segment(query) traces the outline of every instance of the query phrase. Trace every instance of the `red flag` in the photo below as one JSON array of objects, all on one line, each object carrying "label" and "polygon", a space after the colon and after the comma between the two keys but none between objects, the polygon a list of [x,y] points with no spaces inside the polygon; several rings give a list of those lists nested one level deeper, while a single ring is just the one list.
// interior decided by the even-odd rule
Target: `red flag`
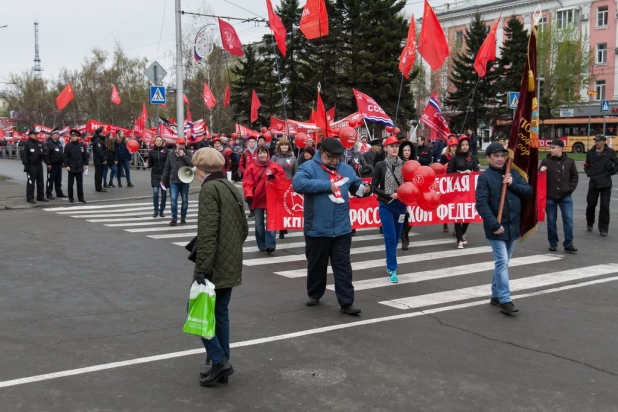
[{"label": "red flag", "polygon": [[447,122],[444,118],[442,113],[440,104],[435,91],[434,91],[420,119],[420,121],[432,129],[432,133],[435,133],[436,137],[447,141],[447,136],[451,133]]},{"label": "red flag", "polygon": [[224,99],[223,103],[225,107],[228,107],[230,104],[231,97],[230,92],[230,87],[227,83],[224,95]]},{"label": "red flag", "polygon": [[320,93],[318,93],[317,100],[317,106],[315,118],[316,125],[324,132],[324,137],[329,137],[333,135],[330,129],[330,122],[328,121],[326,112]]},{"label": "red flag", "polygon": [[487,62],[496,60],[496,32],[501,19],[501,13],[499,17],[492,27],[486,38],[477,53],[476,58],[474,63],[474,67],[479,77],[483,77],[486,75],[487,67]]},{"label": "red flag", "polygon": [[121,99],[118,93],[115,85],[114,84],[112,89],[111,96],[111,102],[116,105],[118,105],[121,103]]},{"label": "red flag", "polygon": [[231,24],[224,21],[219,18],[219,25],[223,48],[228,51],[232,55],[240,57],[244,56],[244,53],[241,42],[237,33]]},{"label": "red flag", "polygon": [[309,119],[309,123],[316,123],[316,113],[312,108],[311,110],[311,114]]},{"label": "red flag", "polygon": [[425,0],[423,19],[421,31],[418,44],[418,52],[430,66],[435,71],[444,64],[445,59],[449,56],[450,50],[443,30],[433,10],[427,0]]},{"label": "red flag", "polygon": [[280,51],[285,58],[286,54],[286,30],[283,24],[281,19],[278,15],[274,13],[272,5],[271,0],[266,0],[268,11],[268,16],[269,24]]},{"label": "red flag", "polygon": [[71,83],[69,83],[58,96],[56,100],[56,102],[58,110],[62,110],[67,106],[70,101],[74,99],[74,92],[73,87]]},{"label": "red flag", "polygon": [[307,0],[306,4],[304,8],[300,22],[300,29],[307,39],[310,40],[329,35],[329,27],[328,16],[324,0]]},{"label": "red flag", "polygon": [[251,123],[256,122],[258,119],[258,110],[261,106],[261,104],[258,97],[254,89],[252,92],[251,109],[251,118],[250,116]]},{"label": "red flag", "polygon": [[183,101],[186,105],[190,105],[190,103],[186,95],[186,94],[183,93]]},{"label": "red flag", "polygon": [[412,15],[410,22],[407,40],[405,47],[404,47],[400,56],[399,69],[405,78],[409,80],[409,75],[412,68],[414,64],[416,55],[416,32],[414,19],[414,15]]},{"label": "red flag", "polygon": [[190,107],[188,105],[187,107],[187,114],[185,122],[185,127],[188,123],[192,123],[192,116],[190,111]]},{"label": "red flag", "polygon": [[359,113],[361,114],[366,121],[382,124],[382,125],[394,127],[394,124],[390,118],[375,100],[371,97],[355,89],[352,89],[357,103]]},{"label": "red flag", "polygon": [[142,111],[142,112],[135,122],[133,129],[135,131],[141,134],[143,134],[148,117],[148,113],[145,104],[143,104]]},{"label": "red flag", "polygon": [[207,108],[211,110],[215,106],[217,102],[209,87],[206,82],[205,84],[204,82],[203,99],[205,104]]},{"label": "red flag", "polygon": [[3,129],[1,127],[0,129],[0,137],[5,137],[5,134]]},{"label": "red flag", "polygon": [[336,105],[326,112],[327,119],[329,122],[333,122],[335,121],[336,111]]}]

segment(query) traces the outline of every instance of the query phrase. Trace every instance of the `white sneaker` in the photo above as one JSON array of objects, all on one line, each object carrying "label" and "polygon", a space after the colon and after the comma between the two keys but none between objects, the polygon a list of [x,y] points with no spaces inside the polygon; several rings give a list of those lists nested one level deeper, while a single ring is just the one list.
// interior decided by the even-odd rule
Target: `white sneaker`
[{"label": "white sneaker", "polygon": [[464,242],[460,242],[459,241],[458,246],[457,248],[459,249],[463,249],[464,247]]},{"label": "white sneaker", "polygon": [[462,236],[463,242],[464,243],[462,244],[467,245],[467,240],[465,235]]}]

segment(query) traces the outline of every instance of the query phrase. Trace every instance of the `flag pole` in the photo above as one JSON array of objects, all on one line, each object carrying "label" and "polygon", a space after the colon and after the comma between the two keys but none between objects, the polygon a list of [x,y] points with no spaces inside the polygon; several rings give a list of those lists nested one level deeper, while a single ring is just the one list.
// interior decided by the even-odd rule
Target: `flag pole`
[{"label": "flag pole", "polygon": [[288,124],[288,120],[286,111],[284,94],[282,84],[281,78],[278,61],[277,52],[275,48],[275,43],[274,41],[272,45],[275,58],[276,71],[277,71],[278,78],[280,89],[282,101],[283,111],[285,122],[285,127],[286,135],[290,134],[289,133]]},{"label": "flag pole", "polygon": [[401,95],[404,81],[404,77],[402,72],[401,79],[401,80],[399,92],[397,105],[396,112],[395,120],[394,124],[396,128],[396,126],[398,118],[398,115],[400,104]]},{"label": "flag pole", "polygon": [[[500,223],[502,219],[502,217],[505,201],[506,193],[508,185],[509,184],[503,183],[498,212],[497,219],[498,223]],[[506,165],[505,176],[509,174],[510,174],[511,168],[511,158],[507,156],[507,161]]]},{"label": "flag pole", "polygon": [[463,123],[462,124],[460,134],[464,134],[463,133],[470,109],[479,83],[481,78],[479,75],[476,83],[471,97],[469,100],[468,105],[464,119]]}]

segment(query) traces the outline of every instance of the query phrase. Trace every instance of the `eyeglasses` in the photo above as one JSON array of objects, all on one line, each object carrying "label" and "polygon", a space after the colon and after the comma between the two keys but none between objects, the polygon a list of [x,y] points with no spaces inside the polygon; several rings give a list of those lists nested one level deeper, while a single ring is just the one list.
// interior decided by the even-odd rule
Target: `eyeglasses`
[{"label": "eyeglasses", "polygon": [[332,155],[326,152],[323,152],[324,155],[330,160],[340,160],[338,159],[342,156],[340,155]]}]

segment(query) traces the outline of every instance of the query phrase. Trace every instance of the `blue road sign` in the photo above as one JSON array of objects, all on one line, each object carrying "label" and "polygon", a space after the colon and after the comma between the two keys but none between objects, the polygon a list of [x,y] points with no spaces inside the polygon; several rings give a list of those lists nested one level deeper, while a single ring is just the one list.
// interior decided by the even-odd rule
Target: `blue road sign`
[{"label": "blue road sign", "polygon": [[610,107],[609,100],[602,100],[601,108],[601,112],[603,113],[607,113],[610,112]]},{"label": "blue road sign", "polygon": [[508,92],[508,105],[510,109],[517,109],[520,93],[518,92]]},{"label": "blue road sign", "polygon": [[166,90],[164,86],[150,86],[150,104],[153,104],[162,105],[166,104]]}]

